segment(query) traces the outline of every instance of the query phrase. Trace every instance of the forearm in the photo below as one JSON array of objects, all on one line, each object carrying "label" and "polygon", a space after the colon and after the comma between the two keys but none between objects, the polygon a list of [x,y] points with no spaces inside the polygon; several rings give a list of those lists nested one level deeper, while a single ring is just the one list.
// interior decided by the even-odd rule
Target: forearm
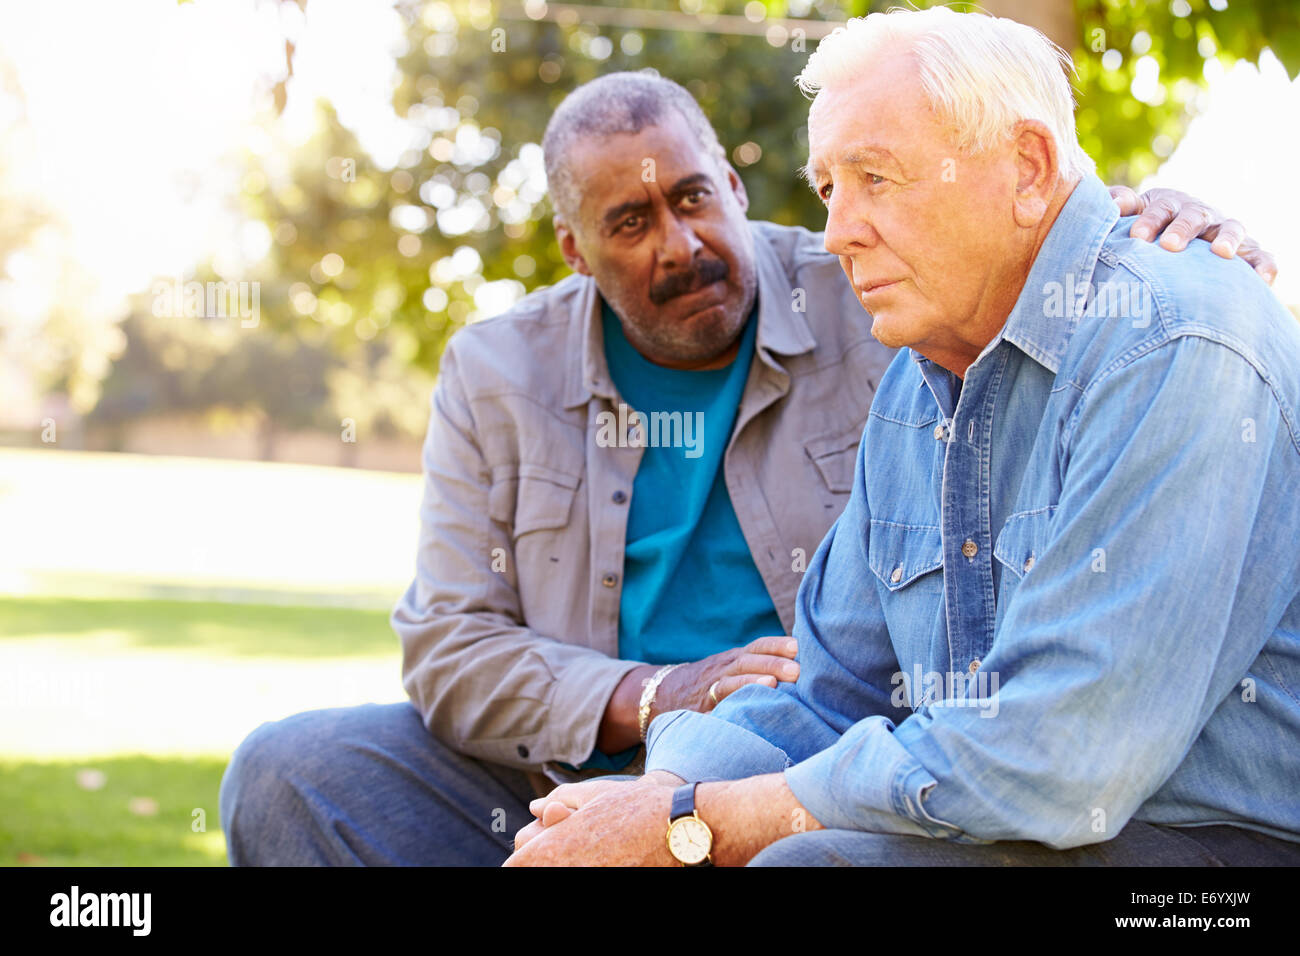
[{"label": "forearm", "polygon": [[[677,711],[707,712],[720,701],[725,702],[733,694],[754,685],[769,689],[798,678],[799,666],[794,660],[798,643],[788,636],[775,635],[758,638],[746,645],[695,661],[681,662],[666,668],[639,664],[626,675],[610,696],[601,724],[600,749],[606,753],[613,753],[640,744],[643,730],[659,715]],[[641,726],[640,705],[646,682],[662,670],[664,675],[651,694],[645,728]]]},{"label": "forearm", "polygon": [[604,714],[613,693],[635,663],[613,659],[591,648],[561,642],[522,628],[503,628],[488,616],[468,615],[412,619],[399,611],[393,621],[404,645],[403,684],[431,733],[459,751],[485,760],[528,768],[551,761],[582,764],[596,748]]},{"label": "forearm", "polygon": [[610,698],[602,717],[596,743],[597,749],[606,754],[618,753],[640,743],[639,706],[644,681],[652,676],[659,669],[652,665],[638,665],[622,677]]},{"label": "forearm", "polygon": [[716,866],[743,866],[768,845],[796,833],[822,829],[823,825],[803,807],[790,789],[780,772],[740,780],[700,784],[696,792],[697,812],[713,832],[712,859]]}]

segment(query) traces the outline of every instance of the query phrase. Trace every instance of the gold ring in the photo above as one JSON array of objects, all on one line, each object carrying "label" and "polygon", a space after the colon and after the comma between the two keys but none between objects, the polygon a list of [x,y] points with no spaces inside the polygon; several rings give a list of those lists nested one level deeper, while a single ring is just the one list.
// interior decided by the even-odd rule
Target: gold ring
[{"label": "gold ring", "polygon": [[716,680],[709,688],[709,696],[714,706],[717,706],[719,702],[716,692],[720,680]]}]

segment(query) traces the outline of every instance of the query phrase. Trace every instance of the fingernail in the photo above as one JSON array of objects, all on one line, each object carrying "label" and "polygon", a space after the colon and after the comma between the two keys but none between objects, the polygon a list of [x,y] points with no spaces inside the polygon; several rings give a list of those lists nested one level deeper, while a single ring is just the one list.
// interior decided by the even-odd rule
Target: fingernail
[{"label": "fingernail", "polygon": [[1146,226],[1136,226],[1132,231],[1132,235],[1136,238],[1149,241],[1151,237],[1151,230]]},{"label": "fingernail", "polygon": [[790,653],[797,653],[797,648],[798,646],[797,641],[792,639],[793,640],[789,640],[785,646],[785,650]]},{"label": "fingernail", "polygon": [[797,677],[799,672],[799,667],[797,663],[790,662],[782,666],[782,674],[789,679],[793,679]]}]

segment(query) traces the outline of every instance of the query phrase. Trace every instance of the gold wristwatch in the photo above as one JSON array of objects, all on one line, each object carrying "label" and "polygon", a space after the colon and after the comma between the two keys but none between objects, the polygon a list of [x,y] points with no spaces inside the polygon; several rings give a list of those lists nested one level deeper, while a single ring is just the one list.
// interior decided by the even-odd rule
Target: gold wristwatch
[{"label": "gold wristwatch", "polygon": [[669,852],[685,867],[713,866],[711,855],[713,836],[709,827],[699,816],[695,804],[695,791],[699,781],[680,786],[674,791],[670,811],[670,820],[666,836]]}]

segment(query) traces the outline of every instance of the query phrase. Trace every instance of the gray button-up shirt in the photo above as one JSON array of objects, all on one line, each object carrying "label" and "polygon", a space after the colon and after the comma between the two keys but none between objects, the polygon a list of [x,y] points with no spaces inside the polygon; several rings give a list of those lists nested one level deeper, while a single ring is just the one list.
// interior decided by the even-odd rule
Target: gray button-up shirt
[{"label": "gray button-up shirt", "polygon": [[[416,576],[391,616],[403,647],[404,685],[431,732],[460,752],[496,763],[556,773],[555,762],[581,764],[592,754],[606,704],[621,678],[640,662],[616,659],[628,504],[643,449],[632,443],[597,443],[601,412],[617,412],[620,399],[606,367],[598,291],[592,278],[576,275],[526,297],[509,312],[458,331],[445,350],[423,451],[424,485]],[[877,382],[894,354],[870,336],[870,321],[821,236],[802,229],[752,221],[758,284],[758,324],[755,352],[723,464],[730,499],[758,569],[787,632],[793,627],[795,596],[805,565],[849,497],[857,448]]]}]

